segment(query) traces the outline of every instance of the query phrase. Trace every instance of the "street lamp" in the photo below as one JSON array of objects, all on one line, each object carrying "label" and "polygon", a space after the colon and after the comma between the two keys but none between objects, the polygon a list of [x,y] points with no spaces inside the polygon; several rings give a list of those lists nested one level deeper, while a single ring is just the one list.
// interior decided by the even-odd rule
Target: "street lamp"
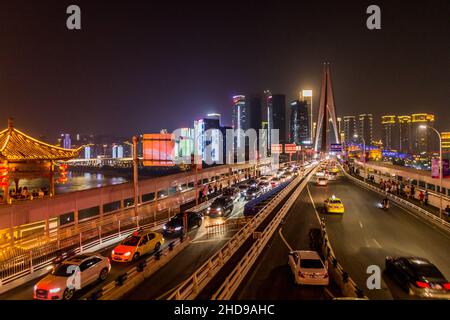
[{"label": "street lamp", "polygon": [[[363,142],[363,156],[364,172],[364,183],[366,180],[367,173],[366,168],[366,163],[365,148],[366,150],[365,140],[363,136],[361,136],[361,138]],[[353,137],[357,139],[359,137],[358,134],[355,134]]]},{"label": "street lamp", "polygon": [[443,200],[443,169],[442,148],[442,139],[441,135],[438,130],[431,126],[424,125],[420,125],[419,128],[421,129],[425,129],[429,128],[433,130],[438,136],[439,140],[439,169],[440,189],[440,211],[439,216],[442,220]]}]

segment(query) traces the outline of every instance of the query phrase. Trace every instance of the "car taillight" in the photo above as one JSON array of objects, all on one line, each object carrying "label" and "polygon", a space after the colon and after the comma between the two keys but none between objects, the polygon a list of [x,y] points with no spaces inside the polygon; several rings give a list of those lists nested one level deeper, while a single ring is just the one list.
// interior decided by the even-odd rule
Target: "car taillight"
[{"label": "car taillight", "polygon": [[443,285],[446,290],[450,290],[450,283],[444,283]]},{"label": "car taillight", "polygon": [[416,285],[420,288],[429,288],[430,286],[428,283],[419,281],[416,281]]}]

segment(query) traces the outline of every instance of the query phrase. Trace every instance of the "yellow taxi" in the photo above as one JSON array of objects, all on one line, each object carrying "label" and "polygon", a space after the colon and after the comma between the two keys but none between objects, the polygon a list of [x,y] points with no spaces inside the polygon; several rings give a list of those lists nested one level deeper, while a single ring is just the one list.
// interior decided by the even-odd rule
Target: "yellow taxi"
[{"label": "yellow taxi", "polygon": [[157,232],[147,231],[137,231],[132,234],[123,240],[119,245],[115,247],[112,251],[111,260],[118,262],[126,262],[133,261],[137,259],[141,256],[149,253],[158,251],[164,242],[163,235]]},{"label": "yellow taxi", "polygon": [[337,173],[339,172],[339,169],[335,166],[331,168],[330,172]]},{"label": "yellow taxi", "polygon": [[327,213],[338,213],[343,214],[345,210],[344,206],[341,200],[333,195],[333,196],[329,198],[324,201],[324,211]]}]

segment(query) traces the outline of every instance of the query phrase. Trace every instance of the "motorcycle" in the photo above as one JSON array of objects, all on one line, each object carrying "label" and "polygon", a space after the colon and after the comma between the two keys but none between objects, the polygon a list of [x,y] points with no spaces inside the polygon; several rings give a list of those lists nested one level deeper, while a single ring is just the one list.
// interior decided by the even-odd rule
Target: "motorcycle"
[{"label": "motorcycle", "polygon": [[384,210],[388,210],[389,208],[389,200],[382,200],[382,202],[380,204],[380,208],[382,208]]}]

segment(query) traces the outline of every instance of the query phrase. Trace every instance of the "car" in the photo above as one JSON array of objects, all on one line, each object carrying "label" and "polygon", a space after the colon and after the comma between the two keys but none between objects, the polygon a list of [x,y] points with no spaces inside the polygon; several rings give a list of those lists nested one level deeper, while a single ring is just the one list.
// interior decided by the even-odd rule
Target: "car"
[{"label": "car", "polygon": [[415,257],[392,257],[388,256],[385,260],[385,272],[389,275],[400,285],[400,287],[410,295],[427,298],[450,299],[450,284],[448,281],[435,265],[425,258]]},{"label": "car", "polygon": [[314,174],[318,177],[325,177],[326,174],[325,171],[321,170],[319,171],[318,171]]},{"label": "car", "polygon": [[278,177],[274,177],[276,178],[273,178],[270,182],[272,188],[274,188],[281,184],[282,182],[280,178]]},{"label": "car", "polygon": [[271,185],[270,182],[266,181],[261,181],[263,182],[258,183],[257,187],[261,188],[263,192],[266,192],[270,190],[271,189]]},{"label": "car", "polygon": [[111,269],[110,259],[99,254],[91,253],[82,253],[74,256],[62,261],[59,265],[54,268],[52,272],[39,281],[34,287],[34,299],[43,300],[70,300],[73,296],[75,291],[83,288],[96,281],[106,281]]},{"label": "car", "polygon": [[329,213],[338,213],[343,214],[345,210],[344,206],[341,200],[333,195],[334,196],[330,197],[324,201],[324,212]]},{"label": "car", "polygon": [[234,201],[235,201],[239,200],[240,196],[241,196],[239,188],[232,187],[228,187],[224,189],[222,194],[225,196],[229,197]]},{"label": "car", "polygon": [[[182,235],[184,232],[184,225],[183,221],[184,217],[184,213],[179,213],[170,219],[171,220],[163,226],[163,233],[164,237],[173,237]],[[187,226],[189,231],[195,228],[200,228],[203,222],[204,217],[202,213],[198,212],[187,212]]]},{"label": "car", "polygon": [[115,247],[112,251],[111,257],[113,261],[118,262],[128,262],[137,260],[140,257],[149,253],[158,251],[164,242],[163,234],[157,232],[140,230],[134,232],[123,240],[119,245]]},{"label": "car", "polygon": [[224,196],[222,196],[215,199],[212,204],[208,207],[207,212],[207,213],[211,218],[218,217],[228,216],[233,210],[234,206],[232,198]]},{"label": "car", "polygon": [[327,186],[328,184],[328,179],[324,177],[317,177],[316,184],[319,186]]},{"label": "car", "polygon": [[250,187],[247,191],[245,197],[246,200],[251,200],[256,198],[262,195],[263,193],[262,189],[258,187]]},{"label": "car", "polygon": [[301,251],[290,251],[288,258],[288,263],[294,275],[295,283],[301,285],[318,285],[329,286],[329,278],[327,264],[324,264],[318,253],[315,251],[299,250]]},{"label": "car", "polygon": [[238,186],[238,188],[240,191],[240,193],[242,197],[245,197],[245,195],[248,189],[249,189],[249,185],[245,184],[242,184]]},{"label": "car", "polygon": [[255,187],[258,183],[258,180],[254,179],[250,179],[249,181],[248,179],[247,185],[251,187]]},{"label": "car", "polygon": [[337,173],[332,171],[332,172],[329,173],[327,178],[329,179],[327,180],[337,180],[337,175],[338,177]]},{"label": "car", "polygon": [[272,176],[263,176],[259,178],[260,182],[270,182],[270,181],[272,178]]}]

